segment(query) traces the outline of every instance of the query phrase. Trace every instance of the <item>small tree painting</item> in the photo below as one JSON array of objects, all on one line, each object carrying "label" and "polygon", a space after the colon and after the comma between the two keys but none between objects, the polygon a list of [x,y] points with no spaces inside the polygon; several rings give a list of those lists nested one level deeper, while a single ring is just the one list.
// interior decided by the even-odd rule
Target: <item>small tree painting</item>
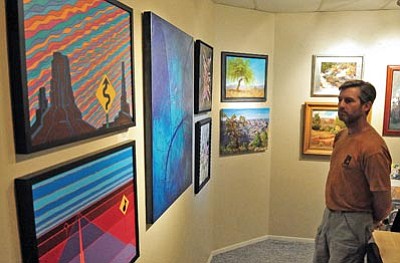
[{"label": "small tree painting", "polygon": [[222,52],[222,97],[221,95],[222,101],[266,101],[267,66],[268,62],[268,57],[265,55],[254,55],[234,53]]},{"label": "small tree painting", "polygon": [[235,91],[239,91],[241,83],[244,82],[247,84],[251,84],[254,80],[254,76],[253,71],[250,66],[250,62],[249,59],[245,59],[237,57],[232,57],[232,58],[228,60],[227,75],[227,79],[230,81],[236,82],[237,84]]}]

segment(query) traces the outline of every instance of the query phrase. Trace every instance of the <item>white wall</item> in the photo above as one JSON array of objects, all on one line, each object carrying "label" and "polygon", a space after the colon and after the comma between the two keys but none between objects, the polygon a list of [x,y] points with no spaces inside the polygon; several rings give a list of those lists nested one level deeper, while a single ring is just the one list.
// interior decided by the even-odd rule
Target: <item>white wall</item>
[{"label": "white wall", "polygon": [[193,184],[182,195],[151,228],[146,227],[145,210],[144,134],[143,109],[142,30],[141,14],[145,11],[152,11],[194,37],[199,38],[214,46],[214,6],[210,0],[168,0],[137,1],[127,0],[121,1],[134,9],[134,35],[135,95],[136,127],[131,128],[127,131],[67,145],[33,154],[15,156],[13,137],[10,91],[8,73],[5,20],[5,0],[0,0],[0,127],[0,232],[2,236],[0,240],[0,263],[21,262],[20,251],[14,195],[14,179],[33,172],[37,171],[111,147],[120,143],[132,140],[136,141],[138,197],[140,256],[137,262],[155,263],[206,262],[213,248],[212,216],[213,212],[211,187],[205,187],[199,195],[194,195]]},{"label": "white wall", "polygon": [[[400,65],[400,29],[397,22],[400,18],[400,11],[370,11],[368,12],[344,12],[322,13],[282,14],[276,16],[275,26],[274,103],[274,135],[274,143],[272,148],[270,221],[269,234],[276,235],[304,237],[313,237],[320,221],[324,205],[324,192],[326,176],[329,168],[329,157],[307,156],[301,154],[303,133],[303,116],[302,105],[307,101],[318,101],[337,102],[335,98],[310,97],[311,83],[312,55],[364,55],[364,79],[374,84],[377,90],[377,97],[372,110],[372,124],[381,134],[382,130],[384,101],[386,82],[386,66],[393,64]],[[400,161],[399,138],[384,137],[392,153],[393,161]]]},{"label": "white wall", "polygon": [[[269,206],[269,190],[271,159],[271,145],[274,140],[273,128],[270,128],[269,144],[267,152],[261,153],[223,157],[219,157],[219,120],[220,108],[272,107],[274,82],[273,73],[275,60],[273,55],[274,43],[274,15],[261,12],[228,7],[216,4],[215,45],[215,58],[214,91],[213,98],[214,102],[213,115],[214,126],[212,135],[215,143],[212,148],[214,165],[213,174],[214,204],[214,229],[215,247],[219,248],[268,234]],[[221,61],[221,51],[269,55],[267,103],[220,103]],[[271,108],[270,115],[270,127],[274,127],[275,115],[275,110]]]},{"label": "white wall", "polygon": [[[377,85],[378,95],[373,111],[372,123],[380,132],[382,128],[386,64],[400,64],[400,30],[396,24],[400,17],[400,11],[284,14],[277,15],[213,4],[210,0],[182,0],[122,1],[134,9],[135,100],[137,126],[125,132],[85,141],[29,155],[15,155],[14,150],[12,120],[5,31],[5,0],[0,0],[0,137],[0,234],[0,263],[20,262],[19,243],[13,184],[15,178],[108,148],[125,141],[136,140],[137,162],[140,244],[141,256],[137,262],[155,263],[206,262],[211,251],[268,234],[312,238],[324,207],[323,198],[325,180],[328,167],[328,157],[301,156],[302,126],[302,106],[305,101],[325,101],[324,98],[310,98],[311,58],[314,54],[344,55],[361,54],[365,56],[364,78]],[[198,195],[194,195],[192,185],[152,227],[146,227],[145,212],[144,135],[143,118],[143,89],[141,13],[149,9],[197,39],[201,39],[214,47],[214,71],[212,149],[212,173],[210,182]],[[219,158],[219,109],[235,107],[271,107],[270,145],[268,150],[264,153]],[[268,88],[267,103],[220,103],[220,51],[228,51],[269,55]],[[398,138],[386,138],[395,162],[400,158]],[[331,98],[326,101],[335,101]]]},{"label": "white wall", "polygon": [[[14,151],[11,106],[5,33],[5,0],[0,0],[0,28],[3,36],[0,41],[0,65],[1,69],[0,96],[1,103],[0,120],[0,132],[4,135],[0,137],[0,203],[0,231],[3,235],[0,251],[0,262],[20,262],[19,243],[13,184],[13,180],[24,175],[91,154],[129,140],[136,141],[140,253],[139,262],[172,262],[205,262],[212,250],[265,235],[268,230],[269,176],[271,149],[265,153],[219,158],[219,110],[224,107],[253,107],[248,103],[220,104],[220,50],[269,55],[268,102],[255,104],[256,107],[271,106],[272,99],[273,71],[274,15],[215,5],[209,0],[184,0],[122,1],[134,9],[134,39],[136,126],[124,132],[83,141],[29,155],[15,155]],[[189,187],[152,227],[146,226],[145,209],[144,133],[143,120],[143,93],[142,30],[141,13],[150,10],[197,39],[201,39],[215,48],[214,61],[213,120],[212,169],[211,180],[198,195],[194,195],[193,186]],[[203,114],[194,118],[196,120],[212,114]]]}]

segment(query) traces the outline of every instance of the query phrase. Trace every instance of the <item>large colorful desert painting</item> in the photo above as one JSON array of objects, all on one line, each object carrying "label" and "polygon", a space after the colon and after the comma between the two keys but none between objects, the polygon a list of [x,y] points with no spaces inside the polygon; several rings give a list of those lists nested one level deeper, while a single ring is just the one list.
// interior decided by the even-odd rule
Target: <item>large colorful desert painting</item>
[{"label": "large colorful desert painting", "polygon": [[133,74],[132,51],[132,10],[124,8],[122,4],[115,1],[96,0],[88,1],[67,1],[37,0],[23,2],[23,31],[25,52],[21,55],[24,59],[22,66],[26,66],[26,83],[22,83],[27,98],[26,113],[28,134],[27,143],[34,148],[45,148],[88,137],[101,134],[134,125],[133,114]]}]

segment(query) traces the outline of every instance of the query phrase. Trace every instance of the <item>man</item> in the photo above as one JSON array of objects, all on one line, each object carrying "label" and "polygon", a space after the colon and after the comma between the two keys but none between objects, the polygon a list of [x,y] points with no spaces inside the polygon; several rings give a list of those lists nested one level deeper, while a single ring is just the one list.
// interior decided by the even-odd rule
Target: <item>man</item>
[{"label": "man", "polygon": [[348,126],[335,136],[333,151],[331,157],[330,168],[327,179],[325,196],[326,206],[321,224],[318,230],[315,246],[314,263],[353,263],[364,262],[366,247],[374,229],[388,214],[391,208],[391,190],[390,179],[391,157],[388,149],[382,138],[367,121],[367,116],[377,95],[375,89],[370,83],[360,80],[351,80],[341,85],[338,106],[338,117]]}]

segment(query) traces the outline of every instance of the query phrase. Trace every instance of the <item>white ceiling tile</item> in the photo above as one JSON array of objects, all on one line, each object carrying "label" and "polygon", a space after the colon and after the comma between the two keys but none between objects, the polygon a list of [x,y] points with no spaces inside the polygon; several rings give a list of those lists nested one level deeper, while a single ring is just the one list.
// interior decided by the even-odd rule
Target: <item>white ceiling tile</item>
[{"label": "white ceiling tile", "polygon": [[225,5],[249,9],[254,9],[267,12],[303,12],[326,11],[351,11],[374,10],[400,10],[400,7],[396,4],[397,0],[213,0],[213,2]]},{"label": "white ceiling tile", "polygon": [[280,0],[282,1],[276,0],[255,0],[257,9],[260,10],[271,12],[308,12],[318,10],[321,0]]},{"label": "white ceiling tile", "polygon": [[351,0],[353,1],[345,0],[322,0],[321,3],[320,11],[341,11],[364,10],[370,10],[391,9],[400,9],[396,4],[396,0]]},{"label": "white ceiling tile", "polygon": [[231,6],[244,8],[249,9],[255,9],[255,7],[254,0],[213,0],[213,2],[220,4]]}]

